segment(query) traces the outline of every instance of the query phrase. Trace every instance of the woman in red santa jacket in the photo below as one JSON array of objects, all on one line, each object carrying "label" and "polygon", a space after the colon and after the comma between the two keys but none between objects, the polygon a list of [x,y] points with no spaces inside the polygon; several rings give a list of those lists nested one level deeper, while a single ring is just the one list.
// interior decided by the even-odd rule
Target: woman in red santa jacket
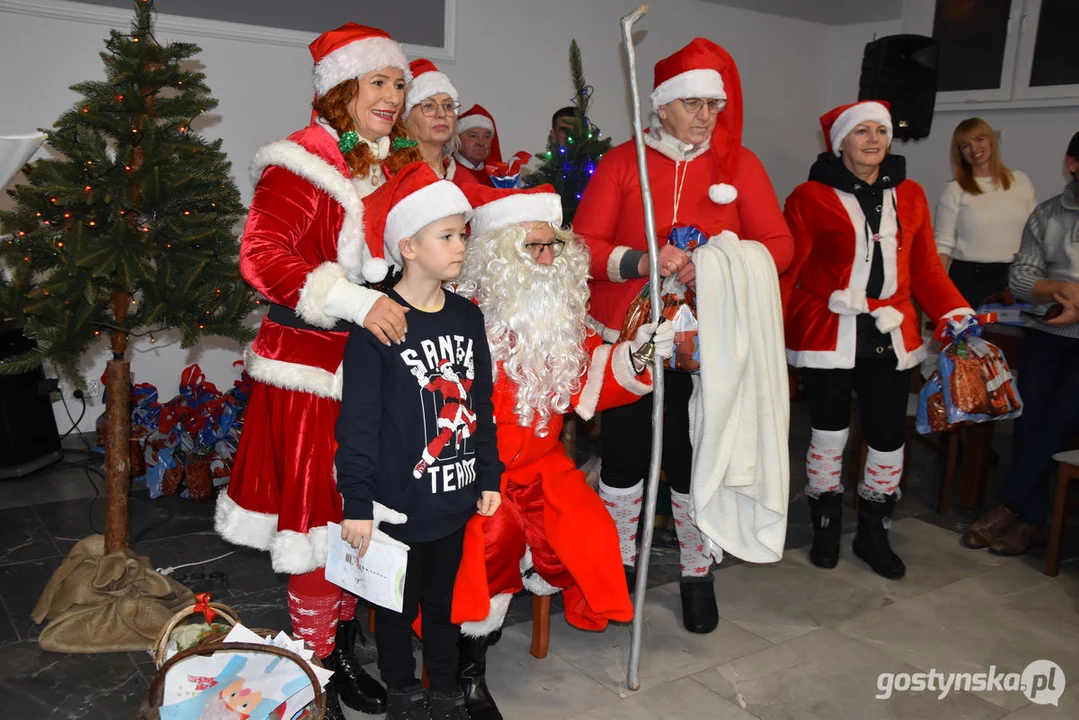
[{"label": "woman in red santa jacket", "polygon": [[[646,136],[648,170],[661,246],[658,260],[661,276],[675,275],[692,288],[695,270],[686,253],[664,242],[672,227],[695,226],[711,237],[727,229],[741,237],[761,242],[771,253],[780,272],[787,268],[792,252],[792,241],[769,178],[757,157],[741,144],[743,120],[742,93],[737,67],[728,53],[708,40],[698,38],[656,65],[652,105],[657,117]],[[649,265],[644,228],[644,215],[634,143],[629,141],[606,153],[581,199],[574,228],[590,245],[592,278],[591,315],[607,341],[616,340],[631,302],[645,284]],[[712,557],[704,556],[702,536],[688,516],[692,453],[688,409],[692,387],[690,375],[667,372],[663,468],[669,483],[681,551],[683,621],[690,632],[710,633],[719,623],[711,571]],[[652,399],[650,395],[632,405],[604,412],[602,426],[602,479],[599,490],[619,529],[624,564],[631,578],[636,561],[636,533],[650,453]]]},{"label": "woman in red santa jacket", "polygon": [[811,168],[809,181],[798,186],[786,201],[785,214],[795,240],[794,260],[780,283],[786,300],[785,327],[788,362],[801,370],[812,422],[812,437],[807,455],[808,497],[814,524],[814,540],[810,555],[813,564],[827,569],[837,565],[841,532],[842,458],[848,435],[851,391],[858,394],[861,420],[868,448],[863,480],[859,486],[859,519],[852,550],[880,575],[894,580],[905,576],[905,564],[890,548],[887,534],[903,470],[905,422],[911,371],[926,355],[913,300],[934,320],[972,313],[942,267],[936,251],[929,209],[922,186],[906,178],[905,158],[888,154],[893,125],[886,103],[867,101],[835,108],[820,119],[828,147]]},{"label": "woman in red santa jacket", "polygon": [[[289,608],[294,632],[310,644],[324,665],[335,670],[331,692],[351,708],[370,713],[385,712],[385,691],[353,658],[355,598],[325,580],[326,523],[341,521],[343,507],[334,479],[334,429],[341,399],[341,363],[350,324],[364,325],[387,344],[405,335],[405,315],[398,304],[362,284],[382,280],[388,270],[384,260],[372,257],[364,241],[362,199],[384,180],[379,164],[389,156],[392,136],[405,136],[399,120],[410,70],[402,48],[383,31],[351,23],[319,36],[311,45],[316,95],[312,124],[287,138],[259,149],[250,172],[258,180],[240,247],[240,269],[246,281],[270,300],[270,307],[246,356],[246,369],[255,381],[228,491],[218,496],[215,529],[232,543],[269,551],[275,571],[289,574]],[[342,717],[338,703],[332,696],[327,718]],[[404,151],[420,159],[414,146]]]}]

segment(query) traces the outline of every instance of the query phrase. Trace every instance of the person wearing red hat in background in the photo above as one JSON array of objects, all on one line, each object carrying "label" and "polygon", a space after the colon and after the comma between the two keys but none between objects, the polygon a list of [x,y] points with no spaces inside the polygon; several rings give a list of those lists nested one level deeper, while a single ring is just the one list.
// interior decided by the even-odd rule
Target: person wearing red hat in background
[{"label": "person wearing red hat in background", "polygon": [[633,341],[608,345],[588,326],[588,250],[562,223],[561,199],[549,184],[526,190],[494,189],[475,184],[462,188],[474,207],[466,264],[455,291],[475,300],[484,314],[488,339],[496,368],[494,406],[499,454],[506,467],[501,479],[502,507],[490,518],[473,518],[467,530],[466,549],[454,599],[455,617],[463,621],[460,645],[460,678],[473,720],[498,720],[502,717],[486,685],[486,650],[498,640],[511,597],[523,587],[540,596],[562,592],[568,623],[586,630],[603,630],[609,621],[626,622],[632,619],[632,606],[622,573],[618,532],[605,509],[559,441],[564,413],[572,410],[587,420],[606,408],[630,402],[651,391],[650,370],[636,371],[629,356],[655,334],[656,355],[669,358],[673,350],[672,324],[642,326]]},{"label": "person wearing red hat in background", "polygon": [[486,170],[486,164],[497,164],[502,162],[502,158],[496,125],[490,113],[477,103],[460,115],[457,119],[457,131],[460,141],[460,147],[455,156],[461,170],[459,177],[467,173],[480,183],[489,187],[495,187]]},{"label": "person wearing red hat in background", "polygon": [[785,301],[785,328],[788,362],[801,370],[813,430],[806,460],[808,483],[806,491],[815,529],[810,559],[817,567],[832,568],[838,563],[841,524],[843,452],[849,432],[851,392],[858,394],[863,432],[868,445],[853,552],[884,578],[902,579],[906,566],[890,547],[887,535],[903,472],[905,428],[911,370],[927,355],[912,298],[932,318],[950,322],[953,316],[973,313],[946,274],[937,254],[928,204],[922,187],[906,177],[905,157],[889,154],[893,120],[884,102],[864,101],[835,108],[820,118],[828,149],[812,165],[808,181],[798,186],[787,199],[785,213],[795,240],[794,260],[780,281]]},{"label": "person wearing red hat in background", "polygon": [[[424,159],[440,177],[462,184],[476,182],[471,173],[461,172],[453,155],[460,146],[460,141],[456,127],[460,105],[458,93],[447,76],[443,73],[429,60],[421,58],[410,63],[413,80],[406,89],[406,99],[402,115],[411,140],[417,142],[419,150]],[[386,167],[387,174],[393,174],[397,168]]]},{"label": "person wearing red hat in background", "polygon": [[[357,328],[350,336],[344,354],[341,413],[337,425],[337,486],[344,499],[342,538],[365,555],[373,535],[386,542],[409,543],[402,612],[377,607],[375,630],[379,668],[389,691],[388,720],[469,720],[464,695],[457,682],[459,628],[451,620],[451,606],[466,524],[475,513],[489,517],[499,508],[501,470],[492,415],[492,369],[482,313],[474,304],[441,288],[459,276],[465,257],[465,228],[472,209],[460,188],[439,176],[424,162],[404,167],[389,183],[363,200],[369,240],[405,270],[387,297],[409,310],[409,333],[399,344],[388,346],[369,330]],[[410,636],[421,604],[424,666],[430,680],[429,694],[417,678]],[[378,530],[380,504],[396,512],[394,527]]]},{"label": "person wearing red hat in background", "polygon": [[[791,258],[792,241],[768,176],[757,157],[742,145],[743,107],[741,85],[736,65],[725,49],[699,37],[655,66],[655,84],[651,99],[656,118],[646,135],[648,171],[661,247],[657,260],[661,276],[677,275],[679,280],[694,288],[696,271],[685,252],[663,242],[673,228],[694,225],[710,237],[726,230],[764,244],[781,273]],[[649,268],[642,201],[634,143],[630,141],[611,149],[600,162],[581,199],[575,219],[576,229],[591,249],[591,315],[606,339],[617,339],[630,304],[646,283]],[[681,555],[682,577],[680,584],[684,625],[690,632],[709,633],[719,624],[709,557],[703,538],[688,512],[692,459],[688,411],[692,388],[691,375],[667,371],[663,466],[669,483]],[[605,412],[601,424],[602,460],[600,495],[618,526],[627,578],[632,585],[637,557],[636,539],[644,481],[650,461],[651,399],[646,397],[635,404]]]},{"label": "person wearing red hat in background", "polygon": [[[383,181],[380,164],[391,152],[390,135],[406,135],[399,121],[410,70],[401,47],[381,30],[350,23],[321,35],[311,45],[316,95],[311,125],[258,151],[250,169],[258,180],[240,247],[240,271],[247,282],[270,300],[270,307],[246,356],[246,369],[255,381],[228,491],[219,495],[215,520],[217,533],[232,543],[269,551],[275,572],[289,574],[289,606],[293,629],[334,673],[327,718],[342,717],[338,701],[363,712],[385,712],[386,691],[363,671],[353,654],[359,627],[354,621],[356,598],[325,580],[326,524],[342,520],[342,504],[334,482],[334,429],[341,395],[340,367],[351,322],[366,327],[384,342],[399,342],[405,334],[405,309],[363,283],[380,281],[388,272],[384,259],[373,258],[364,240],[361,197]],[[420,156],[415,147],[396,151]]]}]

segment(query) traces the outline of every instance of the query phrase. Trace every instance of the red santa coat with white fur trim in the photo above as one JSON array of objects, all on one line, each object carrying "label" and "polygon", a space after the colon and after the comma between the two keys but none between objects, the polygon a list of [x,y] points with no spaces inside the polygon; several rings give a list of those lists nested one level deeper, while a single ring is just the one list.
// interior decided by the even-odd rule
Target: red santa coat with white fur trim
[{"label": "red santa coat with white fur trim", "polygon": [[[327,313],[326,297],[340,278],[362,283],[362,269],[371,257],[364,240],[362,198],[382,180],[377,164],[368,178],[352,179],[334,137],[322,126],[312,125],[285,139],[260,148],[251,166],[257,185],[240,245],[240,271],[247,282],[283,311],[293,310],[306,327],[300,329],[265,317],[246,355],[246,369],[255,381],[228,491],[219,496],[214,527],[229,542],[270,551],[275,571],[300,575],[325,564],[326,522],[342,520],[342,505],[333,474],[334,434],[341,390],[340,368],[348,333],[345,325]],[[354,296],[373,301],[380,293],[356,286]]]},{"label": "red santa coat with white fur trim", "polygon": [[867,311],[876,317],[878,330],[891,333],[900,371],[919,365],[926,353],[912,299],[935,321],[952,314],[968,305],[946,275],[937,255],[928,203],[921,185],[906,179],[896,187],[885,191],[879,235],[885,264],[885,279],[881,299],[866,299],[865,290],[869,277],[872,255],[864,215],[855,196],[814,180],[799,185],[786,201],[785,217],[795,239],[794,260],[781,281],[785,302],[785,329],[788,363],[797,367],[824,368],[853,368],[855,363],[856,315]]},{"label": "red santa coat with white fur trim", "polygon": [[[562,591],[568,623],[586,630],[603,630],[609,621],[629,622],[633,610],[623,574],[618,534],[610,514],[561,445],[562,415],[552,416],[545,437],[537,436],[534,426],[521,426],[515,411],[518,389],[499,364],[493,395],[499,457],[505,466],[501,487],[504,502],[492,517],[474,516],[466,527],[464,554],[455,587],[452,617],[466,635],[481,636],[500,628],[512,595],[525,587],[538,596]],[[580,391],[571,398],[571,408],[586,421],[602,410],[634,402],[652,390],[650,372],[637,376],[630,368],[627,343],[608,345],[592,332],[584,341],[589,365],[582,379]],[[537,574],[522,581],[526,551],[530,551]]]}]

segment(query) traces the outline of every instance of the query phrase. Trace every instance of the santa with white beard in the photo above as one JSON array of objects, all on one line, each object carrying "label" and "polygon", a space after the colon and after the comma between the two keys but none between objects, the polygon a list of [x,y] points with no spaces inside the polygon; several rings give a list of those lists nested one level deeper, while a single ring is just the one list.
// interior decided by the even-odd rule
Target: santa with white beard
[{"label": "santa with white beard", "polygon": [[630,356],[650,340],[658,357],[668,358],[673,350],[673,329],[669,323],[643,326],[632,341],[607,345],[587,324],[589,254],[585,245],[563,226],[561,200],[550,185],[524,190],[493,189],[476,184],[461,187],[474,207],[468,251],[456,292],[474,299],[483,312],[496,375],[493,396],[499,455],[506,468],[501,481],[502,505],[492,517],[474,517],[467,526],[464,554],[454,594],[453,620],[461,623],[460,676],[473,720],[501,719],[485,681],[486,649],[498,639],[511,597],[523,587],[538,595],[562,592],[567,622],[584,630],[602,631],[609,621],[631,621],[633,610],[622,567],[618,532],[608,511],[559,441],[564,413],[572,410],[586,421],[602,410],[635,401],[652,390],[651,371]]}]

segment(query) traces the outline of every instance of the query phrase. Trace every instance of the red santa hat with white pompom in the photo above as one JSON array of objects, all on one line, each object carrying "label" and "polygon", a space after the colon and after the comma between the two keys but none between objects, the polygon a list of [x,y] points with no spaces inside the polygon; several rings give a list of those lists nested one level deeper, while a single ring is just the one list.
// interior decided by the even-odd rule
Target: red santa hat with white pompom
[{"label": "red santa hat with white pompom", "polygon": [[474,238],[489,230],[522,223],[541,222],[547,223],[557,228],[562,226],[563,218],[561,198],[550,184],[525,189],[507,188],[492,188],[478,184],[469,184],[461,187],[474,208],[471,223],[471,234]]},{"label": "red santa hat with white pompom", "polygon": [[653,110],[676,100],[690,98],[715,99],[722,101],[724,105],[718,116],[710,142],[710,149],[719,170],[717,182],[709,187],[709,198],[719,205],[729,205],[737,199],[737,189],[729,183],[735,174],[742,149],[743,105],[740,78],[734,60],[723,48],[705,38],[697,38],[675,53],[657,62],[654,72],[654,90],[651,96]]},{"label": "red santa hat with white pompom", "polygon": [[388,182],[363,199],[366,241],[372,257],[363,264],[363,276],[369,282],[378,282],[385,278],[390,262],[400,268],[404,265],[400,253],[400,241],[415,234],[431,223],[452,215],[464,214],[466,221],[472,216],[472,207],[460,188],[452,182],[439,178],[430,166],[422,162],[416,162],[406,166]]}]

